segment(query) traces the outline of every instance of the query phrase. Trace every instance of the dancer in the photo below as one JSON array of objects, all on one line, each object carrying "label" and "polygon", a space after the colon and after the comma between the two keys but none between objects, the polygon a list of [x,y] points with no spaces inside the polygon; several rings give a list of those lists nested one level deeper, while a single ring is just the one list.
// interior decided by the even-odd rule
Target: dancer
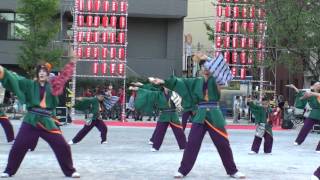
[{"label": "dancer", "polygon": [[91,98],[77,98],[77,100],[75,104],[75,109],[78,110],[83,111],[87,111],[87,110],[93,115],[92,118],[88,119],[88,120],[84,126],[77,134],[69,143],[70,145],[75,144],[79,142],[91,131],[93,127],[96,127],[100,132],[101,140],[101,144],[107,144],[107,127],[102,118],[101,114],[103,111],[111,109],[116,102],[120,99],[116,96],[106,96],[104,91],[99,91],[96,96]]},{"label": "dancer", "polygon": [[255,124],[256,122],[257,129],[256,127],[256,132],[252,146],[250,151],[249,154],[258,154],[259,150],[262,140],[263,137],[264,139],[264,153],[267,154],[271,154],[272,152],[273,139],[272,130],[272,122],[269,117],[269,115],[272,111],[270,107],[269,106],[269,101],[265,98],[262,99],[262,104],[261,106],[254,103],[252,101],[249,97],[247,100],[250,109],[254,115],[256,119]]},{"label": "dancer", "polygon": [[128,89],[137,91],[137,97],[135,103],[135,108],[142,111],[147,112],[152,112],[153,105],[155,105],[159,108],[160,112],[160,116],[153,134],[150,140],[149,144],[152,144],[151,152],[155,152],[159,150],[163,141],[167,129],[169,125],[172,129],[179,146],[181,150],[185,148],[186,138],[183,132],[182,127],[180,123],[177,111],[180,107],[179,102],[175,102],[178,95],[174,92],[166,88],[162,87],[158,90],[155,88],[151,90],[145,89],[142,87],[132,87],[132,86]]},{"label": "dancer", "polygon": [[5,88],[13,91],[20,101],[21,102],[26,104],[28,111],[24,117],[22,124],[11,150],[9,154],[8,163],[5,170],[0,176],[5,178],[13,176],[17,171],[23,159],[27,152],[36,142],[39,137],[45,140],[53,150],[56,156],[60,166],[65,176],[75,178],[79,178],[80,174],[76,172],[75,168],[73,166],[71,151],[70,147],[65,140],[61,131],[55,123],[51,116],[58,103],[58,97],[63,91],[64,85],[72,75],[75,62],[73,60],[67,64],[59,76],[49,82],[48,80],[51,67],[48,63],[37,66],[36,72],[37,80],[30,80],[16,74],[0,66],[0,80]]},{"label": "dancer", "polygon": [[12,143],[14,140],[14,132],[13,127],[9,120],[9,119],[1,109],[0,112],[0,123],[2,126],[4,130],[6,137],[8,143]]},{"label": "dancer", "polygon": [[227,173],[231,177],[241,179],[245,178],[244,174],[238,171],[234,162],[232,152],[225,127],[226,122],[219,107],[220,92],[218,84],[223,85],[230,81],[232,77],[229,67],[225,63],[222,55],[221,54],[214,60],[201,53],[197,53],[192,59],[196,62],[200,62],[201,68],[200,74],[202,74],[202,77],[194,78],[182,78],[172,77],[166,81],[156,78],[149,78],[155,84],[162,84],[166,87],[177,92],[182,98],[182,104],[185,105],[196,104],[198,108],[192,120],[192,126],[189,135],[188,140],[179,169],[174,176],[176,178],[183,178],[190,172],[195,162],[200,149],[201,144],[205,134],[208,131],[213,142],[217,149]]}]

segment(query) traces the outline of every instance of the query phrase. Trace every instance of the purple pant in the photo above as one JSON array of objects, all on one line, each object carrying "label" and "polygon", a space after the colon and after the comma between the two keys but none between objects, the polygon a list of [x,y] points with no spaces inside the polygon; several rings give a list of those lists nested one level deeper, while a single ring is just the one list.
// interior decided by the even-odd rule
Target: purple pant
[{"label": "purple pant", "polygon": [[318,177],[319,179],[320,177],[320,165],[314,173],[314,175]]},{"label": "purple pant", "polygon": [[193,123],[190,131],[187,144],[183,156],[180,167],[178,171],[185,176],[190,172],[194,165],[202,143],[205,133],[208,131],[211,138],[213,142],[216,147],[221,158],[224,166],[226,170],[227,174],[232,175],[236,173],[238,171],[234,162],[232,151],[229,142],[229,140],[211,127],[206,123],[206,124]]},{"label": "purple pant", "polygon": [[[263,137],[264,139],[264,152],[267,153],[271,153],[272,151],[273,141],[273,137],[267,132],[265,132]],[[253,151],[257,153],[259,152],[259,150],[262,140],[262,138],[255,136],[254,139],[251,149]]]},{"label": "purple pant", "polygon": [[1,117],[0,119],[0,123],[2,126],[4,130],[7,140],[7,142],[10,142],[14,140],[14,132],[13,127],[8,118]]},{"label": "purple pant", "polygon": [[309,118],[306,118],[304,122],[304,124],[298,135],[298,136],[295,141],[295,142],[299,144],[299,145],[303,143],[308,134],[313,127],[316,122],[317,121]]},{"label": "purple pant", "polygon": [[317,146],[316,151],[320,151],[320,140]]},{"label": "purple pant", "polygon": [[182,115],[182,123],[183,131],[184,131],[187,125],[189,118],[192,117],[193,113],[192,111],[186,111],[188,112],[184,112]]},{"label": "purple pant", "polygon": [[100,131],[101,137],[101,143],[107,140],[107,127],[104,122],[103,120],[93,120],[90,125],[84,125],[84,127],[78,132],[76,136],[72,139],[73,143],[77,143],[81,141],[91,130],[94,126],[95,127]]},{"label": "purple pant", "polygon": [[76,171],[73,165],[72,157],[71,153],[71,149],[61,134],[56,134],[45,131],[43,129],[37,128],[27,123],[23,122],[13,145],[10,151],[8,159],[8,163],[6,168],[4,172],[9,174],[10,176],[14,175],[17,171],[23,159],[27,152],[30,147],[30,144],[34,143],[40,137],[46,141],[50,146],[53,150],[61,168],[64,174],[69,177]]},{"label": "purple pant", "polygon": [[174,122],[157,122],[156,129],[155,127],[153,138],[149,139],[153,141],[153,148],[156,148],[154,149],[159,150],[160,148],[166,133],[169,124],[172,129],[179,146],[180,149],[184,149],[185,147],[186,142],[186,138],[181,126],[173,123]]}]

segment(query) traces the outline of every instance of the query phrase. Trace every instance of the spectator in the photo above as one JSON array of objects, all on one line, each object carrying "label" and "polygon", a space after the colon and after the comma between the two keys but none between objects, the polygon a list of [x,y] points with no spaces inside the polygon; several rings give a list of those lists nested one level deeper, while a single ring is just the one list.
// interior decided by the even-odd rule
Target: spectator
[{"label": "spectator", "polygon": [[238,96],[237,95],[233,105],[233,123],[239,123],[240,117],[240,97]]}]

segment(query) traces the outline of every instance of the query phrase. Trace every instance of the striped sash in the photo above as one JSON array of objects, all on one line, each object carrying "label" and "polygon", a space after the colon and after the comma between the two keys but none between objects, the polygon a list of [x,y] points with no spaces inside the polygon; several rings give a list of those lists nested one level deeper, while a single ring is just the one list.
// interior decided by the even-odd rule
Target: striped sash
[{"label": "striped sash", "polygon": [[179,112],[181,112],[183,109],[182,104],[181,106],[182,98],[174,91],[172,91],[172,94],[170,98],[173,102],[174,103],[176,108],[178,111]]},{"label": "striped sash", "polygon": [[116,104],[119,99],[120,98],[116,96],[113,96],[109,97],[105,97],[104,99],[104,103],[103,101],[105,108],[109,110],[110,109]]}]

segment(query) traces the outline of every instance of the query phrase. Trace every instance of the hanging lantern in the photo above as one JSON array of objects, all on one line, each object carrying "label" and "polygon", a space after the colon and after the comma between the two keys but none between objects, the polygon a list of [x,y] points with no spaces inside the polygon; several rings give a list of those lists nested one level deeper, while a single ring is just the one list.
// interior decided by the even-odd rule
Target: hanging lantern
[{"label": "hanging lantern", "polygon": [[226,2],[230,2],[232,0],[225,0]]},{"label": "hanging lantern", "polygon": [[240,78],[243,79],[241,80],[246,79],[246,68],[244,67],[242,67],[240,71]]},{"label": "hanging lantern", "polygon": [[224,39],[224,48],[229,48],[230,46],[230,36],[225,36]]},{"label": "hanging lantern", "polygon": [[108,23],[109,19],[108,16],[103,16],[102,21],[102,26],[104,27],[108,27]]},{"label": "hanging lantern", "polygon": [[258,18],[263,19],[265,16],[265,10],[261,8],[259,8],[258,11]]},{"label": "hanging lantern", "polygon": [[260,49],[264,48],[264,44],[263,39],[259,39],[258,44],[258,49]]},{"label": "hanging lantern", "polygon": [[218,20],[216,22],[216,26],[215,31],[219,33],[222,31],[222,22]]},{"label": "hanging lantern", "polygon": [[102,56],[103,60],[106,60],[108,56],[108,49],[105,47],[103,47],[102,50]]},{"label": "hanging lantern", "polygon": [[261,50],[260,49],[257,53],[257,58],[259,62],[262,62],[264,59],[264,52]]},{"label": "hanging lantern", "polygon": [[116,48],[115,47],[111,47],[110,50],[110,57],[113,61],[116,57]]},{"label": "hanging lantern", "polygon": [[124,73],[124,65],[125,64],[122,63],[118,64],[118,73],[119,75],[123,75]]},{"label": "hanging lantern", "polygon": [[253,33],[254,31],[254,23],[252,20],[250,23],[249,21],[248,28],[248,32]]},{"label": "hanging lantern", "polygon": [[114,0],[113,0],[111,6],[112,12],[117,12],[118,10],[118,2]]},{"label": "hanging lantern", "polygon": [[96,76],[98,73],[98,63],[96,62],[94,63],[93,64],[93,72]]},{"label": "hanging lantern", "polygon": [[261,22],[260,22],[258,26],[258,30],[260,34],[261,33],[262,34],[264,32],[265,28],[265,24]]},{"label": "hanging lantern", "polygon": [[119,20],[119,28],[121,29],[125,29],[126,25],[126,18],[123,16],[121,16]]},{"label": "hanging lantern", "polygon": [[110,35],[110,42],[111,44],[115,44],[116,42],[116,33],[115,32],[111,32]]},{"label": "hanging lantern", "polygon": [[81,32],[77,32],[77,42],[81,43],[83,40],[83,32],[79,31]]},{"label": "hanging lantern", "polygon": [[110,5],[108,0],[105,0],[103,3],[103,10],[104,12],[108,12],[109,11],[109,7]]},{"label": "hanging lantern", "polygon": [[94,27],[99,27],[100,25],[100,16],[95,16],[94,19],[94,24],[93,22]]},{"label": "hanging lantern", "polygon": [[120,32],[118,35],[118,42],[121,44],[125,44],[125,33],[124,32]]},{"label": "hanging lantern", "polygon": [[93,17],[90,15],[88,15],[86,19],[87,27],[91,27],[92,25]]},{"label": "hanging lantern", "polygon": [[232,48],[234,48],[234,49],[238,48],[238,40],[237,36],[233,36],[232,41]]},{"label": "hanging lantern", "polygon": [[99,48],[98,47],[94,47],[93,50],[93,57],[94,59],[98,59],[99,57]]},{"label": "hanging lantern", "polygon": [[111,27],[116,28],[117,22],[117,17],[116,16],[112,16],[110,19],[110,25]]},{"label": "hanging lantern", "polygon": [[108,33],[109,32],[105,31],[103,32],[102,33],[102,42],[104,43],[108,43]]},{"label": "hanging lantern", "polygon": [[238,18],[239,16],[239,7],[238,6],[234,6],[233,9],[233,16],[234,18]]},{"label": "hanging lantern", "polygon": [[233,64],[237,64],[238,55],[237,51],[233,51],[232,54],[232,62]]},{"label": "hanging lantern", "polygon": [[219,5],[217,7],[217,12],[216,12],[218,17],[221,17],[222,15],[222,7],[223,6]]},{"label": "hanging lantern", "polygon": [[90,59],[91,55],[91,47],[89,46],[88,45],[85,49],[85,57],[88,59]]},{"label": "hanging lantern", "polygon": [[234,0],[234,3],[238,3],[240,1],[238,0]]},{"label": "hanging lantern", "polygon": [[118,51],[118,59],[123,60],[125,59],[125,52],[124,48],[119,48]]},{"label": "hanging lantern", "polygon": [[241,27],[243,31],[244,32],[248,31],[247,30],[248,23],[245,21],[243,21],[241,25]]},{"label": "hanging lantern", "polygon": [[78,26],[81,27],[84,25],[84,16],[83,15],[79,15],[78,18]]},{"label": "hanging lantern", "polygon": [[245,51],[241,51],[240,56],[240,60],[241,64],[246,64],[246,52]]},{"label": "hanging lantern", "polygon": [[84,0],[77,0],[78,6],[78,10],[80,11],[84,11]]},{"label": "hanging lantern", "polygon": [[123,13],[127,12],[127,2],[123,1],[121,1],[120,4],[120,12]]},{"label": "hanging lantern", "polygon": [[107,63],[103,63],[101,67],[101,71],[104,76],[107,72]]},{"label": "hanging lantern", "polygon": [[248,64],[251,64],[249,65],[253,64],[253,52],[251,51],[249,51],[248,58]]},{"label": "hanging lantern", "polygon": [[91,42],[92,37],[91,39],[91,33],[92,32],[88,31],[86,33],[86,42]]},{"label": "hanging lantern", "polygon": [[243,0],[244,3],[246,3],[250,0]]},{"label": "hanging lantern", "polygon": [[220,48],[221,46],[221,36],[216,36],[216,48]]},{"label": "hanging lantern", "polygon": [[242,18],[247,18],[247,7],[244,6],[242,9]]},{"label": "hanging lantern", "polygon": [[94,3],[94,8],[95,12],[99,12],[100,11],[101,1],[99,0],[95,0]]},{"label": "hanging lantern", "polygon": [[251,6],[250,9],[250,18],[255,18],[255,6]]},{"label": "hanging lantern", "polygon": [[225,24],[225,32],[229,33],[230,32],[230,28],[231,24],[230,21],[226,21]]},{"label": "hanging lantern", "polygon": [[252,49],[253,47],[254,49],[254,40],[251,36],[249,39],[248,37],[248,47]]},{"label": "hanging lantern", "polygon": [[97,32],[93,32],[93,38],[92,38],[94,43],[98,43],[99,41],[99,36],[100,36],[99,32],[95,31]]},{"label": "hanging lantern", "polygon": [[77,48],[77,57],[81,59],[82,58],[83,50],[82,52],[82,47],[81,46]]},{"label": "hanging lantern", "polygon": [[87,0],[87,11],[91,12],[92,10],[92,0]]},{"label": "hanging lantern", "polygon": [[246,46],[247,42],[246,37],[242,37],[241,39],[241,43],[240,44],[241,48],[246,48]]},{"label": "hanging lantern", "polygon": [[229,5],[225,7],[225,17],[230,17],[231,15],[231,7]]},{"label": "hanging lantern", "polygon": [[234,33],[238,33],[239,29],[239,22],[235,21],[233,23],[233,31]]},{"label": "hanging lantern", "polygon": [[116,64],[112,63],[111,65],[110,63],[110,74],[113,75],[115,74]]},{"label": "hanging lantern", "polygon": [[232,76],[235,77],[237,76],[237,68],[236,67],[232,67],[231,70]]},{"label": "hanging lantern", "polygon": [[224,58],[226,62],[226,63],[230,64],[230,52],[229,51],[225,51],[224,54]]}]

